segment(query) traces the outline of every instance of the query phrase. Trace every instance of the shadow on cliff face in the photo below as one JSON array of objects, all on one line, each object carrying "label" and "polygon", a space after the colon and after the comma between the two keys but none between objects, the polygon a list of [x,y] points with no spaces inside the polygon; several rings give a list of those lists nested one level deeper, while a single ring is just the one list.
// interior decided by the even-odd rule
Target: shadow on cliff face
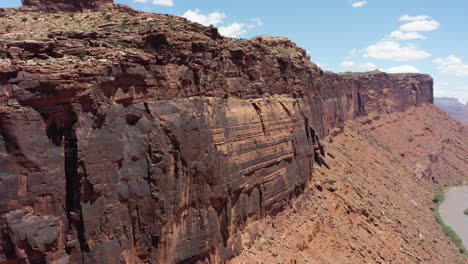
[{"label": "shadow on cliff face", "polygon": [[[347,76],[324,72],[311,62],[305,51],[286,38],[259,37],[249,41],[222,38],[216,28],[201,26],[173,16],[138,12],[115,6],[107,10],[118,23],[109,23],[101,12],[85,10],[70,15],[61,13],[22,12],[33,18],[65,21],[80,29],[76,31],[55,24],[54,32],[47,32],[47,40],[4,41],[0,43],[0,52],[5,52],[9,65],[0,67],[1,102],[0,115],[0,146],[1,182],[0,201],[5,222],[2,226],[5,248],[0,248],[0,258],[15,258],[41,262],[44,255],[47,261],[79,263],[161,263],[224,262],[241,253],[245,246],[255,242],[254,237],[242,232],[253,229],[257,220],[278,214],[290,205],[291,199],[303,193],[308,183],[316,177],[312,164],[317,163],[331,170],[322,139],[351,120],[366,115],[403,111],[431,101],[432,79],[426,75],[390,75],[378,72]],[[75,8],[76,1],[28,0],[33,10],[47,10],[47,4],[58,4],[53,9]],[[31,38],[43,25],[20,20],[16,14],[8,19],[21,25],[25,38]],[[93,20],[94,26],[82,22]]]}]

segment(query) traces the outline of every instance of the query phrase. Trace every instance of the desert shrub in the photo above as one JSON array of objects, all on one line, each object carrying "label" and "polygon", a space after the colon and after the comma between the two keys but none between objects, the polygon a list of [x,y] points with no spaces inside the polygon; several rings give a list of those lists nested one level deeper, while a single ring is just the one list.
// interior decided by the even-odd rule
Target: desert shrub
[{"label": "desert shrub", "polygon": [[87,52],[87,51],[82,49],[80,51],[79,49],[78,56],[81,60],[84,60],[85,56],[86,58]]}]

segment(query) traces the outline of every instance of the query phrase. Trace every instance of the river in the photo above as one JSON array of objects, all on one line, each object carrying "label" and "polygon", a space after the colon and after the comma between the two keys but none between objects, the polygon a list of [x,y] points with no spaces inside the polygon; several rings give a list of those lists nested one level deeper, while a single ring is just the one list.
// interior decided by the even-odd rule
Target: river
[{"label": "river", "polygon": [[446,225],[451,226],[458,235],[459,235],[463,242],[464,247],[468,250],[468,215],[463,214],[463,210],[468,209],[468,185],[464,186],[450,187],[445,190],[445,198],[444,202],[440,206],[439,211],[442,218]]}]

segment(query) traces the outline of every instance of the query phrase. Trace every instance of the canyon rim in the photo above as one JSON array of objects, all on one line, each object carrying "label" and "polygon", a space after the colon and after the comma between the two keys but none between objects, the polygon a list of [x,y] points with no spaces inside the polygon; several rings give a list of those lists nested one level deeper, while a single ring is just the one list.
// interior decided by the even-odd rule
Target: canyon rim
[{"label": "canyon rim", "polygon": [[[339,74],[324,71],[312,62],[304,49],[285,37],[259,36],[249,40],[222,37],[215,27],[206,27],[175,16],[143,12],[107,1],[23,0],[23,7],[0,10],[0,263],[62,264],[69,263],[253,263],[361,263],[466,263],[466,259],[446,237],[431,215],[431,200],[439,184],[454,184],[468,180],[468,130],[434,105],[433,78],[424,74],[389,74],[377,71]],[[294,237],[303,227],[303,237]]]}]

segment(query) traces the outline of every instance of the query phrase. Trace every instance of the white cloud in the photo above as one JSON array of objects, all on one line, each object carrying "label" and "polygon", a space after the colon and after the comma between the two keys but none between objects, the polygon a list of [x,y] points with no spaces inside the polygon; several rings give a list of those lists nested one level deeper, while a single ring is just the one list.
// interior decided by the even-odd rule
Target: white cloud
[{"label": "white cloud", "polygon": [[404,32],[400,30],[395,30],[397,31],[393,31],[390,35],[393,39],[400,40],[408,40],[419,39],[423,39],[423,40],[427,39],[426,37],[416,32]]},{"label": "white cloud", "polygon": [[437,85],[437,83],[435,83],[434,88],[434,95],[437,97],[446,97],[457,98],[463,103],[467,103],[468,101],[468,86],[443,87],[445,86],[442,85]]},{"label": "white cloud", "polygon": [[390,68],[386,69],[382,69],[380,70],[389,73],[420,73],[420,72],[416,67],[409,65],[403,65],[401,66],[392,67]]},{"label": "white cloud", "polygon": [[184,17],[193,22],[196,22],[206,26],[213,25],[215,26],[223,22],[223,20],[227,17],[225,13],[214,12],[207,15],[203,15],[199,9],[194,9],[196,10],[189,10],[182,15]]},{"label": "white cloud", "polygon": [[250,28],[251,25],[248,25],[240,23],[231,23],[233,24],[227,26],[223,26],[219,27],[219,33],[224,36],[228,37],[237,38],[242,35],[246,34],[247,32],[246,28]]},{"label": "white cloud", "polygon": [[328,64],[324,63],[316,63],[317,66],[323,69],[324,67],[328,67]]},{"label": "white cloud", "polygon": [[251,29],[257,26],[262,26],[264,25],[263,21],[259,18],[250,18],[251,23],[238,23],[236,22],[229,25],[224,25],[224,19],[228,16],[224,13],[216,12],[210,13],[206,15],[202,14],[198,8],[194,10],[189,10],[182,15],[184,17],[193,22],[196,22],[206,26],[212,25],[215,26],[219,26],[219,33],[226,37],[230,37],[237,38],[247,33],[247,29]]},{"label": "white cloud", "polygon": [[430,19],[430,17],[425,15],[416,16],[412,16],[405,14],[400,17],[400,21],[413,21],[422,20],[426,20]]},{"label": "white cloud", "polygon": [[[173,0],[152,0],[152,3],[155,5],[160,5],[170,7],[174,6],[174,4]],[[148,3],[148,0],[133,0],[133,2],[144,3]]]},{"label": "white cloud", "polygon": [[360,1],[352,3],[352,7],[355,8],[363,7],[363,6],[367,4],[367,1]]},{"label": "white cloud", "polygon": [[253,19],[249,19],[257,26],[259,26],[259,27],[264,25],[264,21],[263,23],[262,19],[258,18],[251,18]]},{"label": "white cloud", "polygon": [[398,42],[386,40],[383,40],[366,48],[364,52],[364,57],[371,58],[380,59],[384,59],[398,61],[407,61],[420,59],[424,59],[429,57],[432,55],[425,51],[420,49],[414,45],[410,44],[403,46]]},{"label": "white cloud", "polygon": [[435,20],[430,20],[426,19],[424,20],[416,20],[405,24],[400,27],[401,30],[414,32],[417,31],[432,31],[438,29],[440,26],[439,22]]},{"label": "white cloud", "polygon": [[363,53],[362,52],[362,51],[357,49],[355,49],[351,50],[348,54],[348,57],[346,58],[350,59],[358,56]]},{"label": "white cloud", "polygon": [[468,76],[468,64],[466,64],[459,58],[453,55],[451,55],[446,58],[438,58],[433,61],[439,66],[437,68],[443,73],[453,73],[457,76]]},{"label": "white cloud", "polygon": [[376,69],[376,65],[375,64],[371,62],[363,63],[357,63],[354,61],[344,61],[339,65],[342,67],[348,68],[352,68],[358,70],[369,70]]}]

